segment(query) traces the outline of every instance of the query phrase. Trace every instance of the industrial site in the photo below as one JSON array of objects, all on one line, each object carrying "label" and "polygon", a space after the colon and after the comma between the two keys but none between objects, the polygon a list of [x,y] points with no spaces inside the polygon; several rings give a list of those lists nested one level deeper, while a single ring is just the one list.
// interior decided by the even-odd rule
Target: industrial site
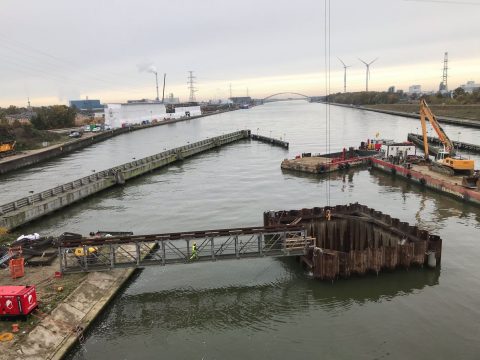
[{"label": "industrial site", "polygon": [[123,2],[116,6],[90,1],[75,5],[55,0],[22,3],[6,0],[0,7],[6,18],[0,25],[2,84],[0,88],[0,359],[243,359],[248,358],[351,359],[478,359],[480,308],[479,246],[480,224],[480,80],[476,12],[478,1],[382,0],[355,1],[247,2],[238,6],[217,1],[207,4],[189,0],[181,3]]}]

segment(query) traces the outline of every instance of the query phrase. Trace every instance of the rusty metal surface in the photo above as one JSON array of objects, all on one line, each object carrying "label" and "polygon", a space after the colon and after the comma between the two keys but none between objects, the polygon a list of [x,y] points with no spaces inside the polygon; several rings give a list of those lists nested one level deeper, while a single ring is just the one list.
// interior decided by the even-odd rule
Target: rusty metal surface
[{"label": "rusty metal surface", "polygon": [[[174,233],[85,239],[81,238],[65,239],[59,241],[58,248],[60,263],[60,269],[63,273],[95,271],[129,267],[143,267],[151,265],[163,265],[227,259],[234,259],[269,256],[274,257],[297,256],[304,255],[313,245],[313,239],[305,236],[305,231],[302,225],[283,226],[241,228],[208,230]],[[75,254],[80,247],[82,249],[81,254],[88,254],[87,256]]]},{"label": "rusty metal surface", "polygon": [[[330,207],[283,211],[270,211],[264,213],[264,225],[271,226],[293,223],[305,226],[307,234],[315,239],[315,249],[307,254],[307,263],[312,262],[312,271],[315,278],[333,280],[339,277],[347,277],[353,274],[379,273],[383,269],[393,270],[398,267],[422,266],[427,263],[427,255],[428,251],[434,251],[438,265],[440,264],[442,243],[441,239],[437,236],[375,210],[359,204],[352,204]],[[331,214],[328,221],[327,211]]]},{"label": "rusty metal surface", "polygon": [[59,242],[59,245],[64,246],[73,246],[115,244],[145,242],[160,240],[176,240],[189,238],[193,239],[197,238],[225,236],[242,234],[245,235],[269,232],[278,232],[285,231],[289,232],[294,231],[300,231],[304,229],[303,225],[278,225],[276,226],[265,226],[221,229],[188,231],[184,232],[166,233],[142,235],[136,235],[96,238],[66,239]]}]

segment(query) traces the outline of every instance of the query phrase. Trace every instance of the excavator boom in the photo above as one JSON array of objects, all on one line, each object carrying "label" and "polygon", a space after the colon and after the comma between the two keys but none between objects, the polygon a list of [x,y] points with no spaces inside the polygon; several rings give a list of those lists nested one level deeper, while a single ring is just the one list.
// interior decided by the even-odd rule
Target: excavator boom
[{"label": "excavator boom", "polygon": [[425,155],[428,160],[428,145],[426,125],[426,118],[428,120],[440,139],[444,146],[446,151],[452,156],[454,156],[454,145],[436,119],[435,115],[433,114],[425,100],[421,98],[420,105],[420,118],[422,126],[422,130],[424,142]]},{"label": "excavator boom", "polygon": [[455,152],[454,145],[438,122],[424,99],[420,100],[420,117],[422,128],[424,146],[425,158],[428,162],[429,158],[428,140],[427,133],[426,120],[428,120],[437,134],[439,139],[443,144],[445,148],[445,152],[441,152],[437,154],[437,159],[432,163],[431,168],[432,170],[449,175],[460,174],[460,173],[470,175],[474,173],[474,160],[461,158],[462,157],[455,157]]}]

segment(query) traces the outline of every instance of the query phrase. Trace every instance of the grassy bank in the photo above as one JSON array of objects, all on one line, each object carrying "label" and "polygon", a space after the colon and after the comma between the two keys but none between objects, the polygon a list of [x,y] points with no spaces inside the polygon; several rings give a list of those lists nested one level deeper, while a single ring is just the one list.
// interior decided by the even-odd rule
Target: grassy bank
[{"label": "grassy bank", "polygon": [[[431,109],[436,116],[440,116],[457,118],[466,119],[476,120],[480,121],[480,105],[429,105]],[[378,104],[376,105],[367,105],[364,107],[375,109],[395,111],[410,113],[418,113],[419,109],[418,104]]]},{"label": "grassy bank", "polygon": [[20,125],[16,126],[6,125],[0,125],[0,140],[16,140],[16,147],[17,151],[38,149],[43,147],[45,142],[49,145],[52,145],[64,142],[69,140],[68,135],[54,133],[47,130],[38,130],[29,125]]}]

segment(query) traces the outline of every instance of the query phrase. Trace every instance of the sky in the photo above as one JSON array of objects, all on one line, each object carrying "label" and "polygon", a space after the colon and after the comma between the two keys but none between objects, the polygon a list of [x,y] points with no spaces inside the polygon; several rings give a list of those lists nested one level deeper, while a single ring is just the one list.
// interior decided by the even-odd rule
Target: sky
[{"label": "sky", "polygon": [[[158,70],[160,84],[166,72],[166,95],[172,93],[182,101],[187,101],[189,94],[187,82],[188,71],[193,71],[196,78],[197,100],[228,98],[231,86],[233,96],[250,96],[260,98],[279,92],[298,92],[309,96],[326,94],[325,78],[330,78],[330,93],[343,91],[343,68],[338,58],[351,66],[347,71],[347,91],[361,91],[365,89],[365,67],[358,58],[369,62],[379,57],[371,67],[369,90],[385,91],[390,85],[407,91],[409,85],[420,84],[423,90],[437,90],[442,74],[444,52],[449,52],[449,88],[453,89],[469,80],[480,82],[480,0],[461,1],[423,0],[330,0],[330,27],[325,20],[325,0],[201,0],[108,0],[67,1],[63,0],[0,0],[0,49],[0,106],[26,106],[28,97],[33,106],[68,103],[70,99],[99,99],[103,102],[122,102],[128,99],[155,98],[155,76],[147,70],[153,67]],[[330,72],[326,71],[325,63],[330,64]],[[326,32],[331,46],[326,46]]]}]

